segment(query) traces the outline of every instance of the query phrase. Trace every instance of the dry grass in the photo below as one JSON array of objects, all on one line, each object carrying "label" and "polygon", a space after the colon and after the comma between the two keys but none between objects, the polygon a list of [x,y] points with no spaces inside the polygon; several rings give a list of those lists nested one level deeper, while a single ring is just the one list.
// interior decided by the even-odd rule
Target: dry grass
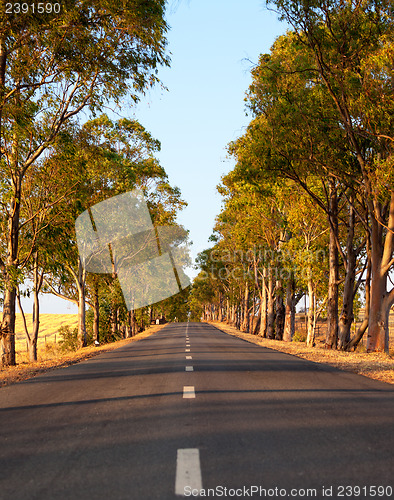
[{"label": "dry grass", "polygon": [[244,333],[233,327],[224,323],[216,322],[209,322],[213,325],[225,332],[256,344],[290,354],[319,363],[325,363],[340,369],[366,376],[370,378],[393,384],[394,384],[394,361],[393,357],[383,353],[348,352],[327,350],[319,346],[312,348],[307,346],[302,342],[293,342],[289,343],[281,341],[267,339],[253,335]]},{"label": "dry grass", "polygon": [[164,327],[166,325],[154,325],[143,332],[133,337],[97,347],[91,346],[80,349],[76,352],[62,353],[55,343],[47,343],[45,348],[41,350],[41,354],[38,362],[34,363],[29,363],[27,353],[20,354],[17,360],[18,364],[12,367],[0,367],[0,387],[21,381],[56,368],[67,366],[71,365],[92,357],[100,353],[111,351],[120,347],[147,337]]},{"label": "dry grass", "polygon": [[[38,343],[38,351],[45,349],[45,344],[55,343],[61,340],[58,331],[61,326],[70,326],[71,329],[77,327],[78,321],[78,314],[40,314],[40,325]],[[15,332],[16,336],[16,349],[17,355],[26,352],[26,342],[22,316],[19,312],[16,316]],[[26,314],[26,320],[29,331],[32,331],[32,314]]]}]

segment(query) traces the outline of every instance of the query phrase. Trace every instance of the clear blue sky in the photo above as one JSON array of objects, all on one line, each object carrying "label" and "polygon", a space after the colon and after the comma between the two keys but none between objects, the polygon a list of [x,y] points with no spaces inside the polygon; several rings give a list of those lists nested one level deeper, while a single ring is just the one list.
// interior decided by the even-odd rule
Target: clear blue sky
[{"label": "clear blue sky", "polygon": [[[159,77],[168,90],[153,89],[134,110],[123,111],[125,115],[137,118],[153,136],[161,141],[162,149],[158,157],[169,176],[170,183],[179,187],[188,206],[180,215],[179,220],[189,232],[192,243],[192,258],[196,257],[197,253],[210,246],[208,239],[212,232],[215,218],[220,211],[221,201],[216,189],[221,177],[233,168],[233,162],[226,158],[226,145],[243,133],[243,129],[250,120],[245,114],[244,96],[250,82],[250,69],[257,63],[259,54],[268,52],[276,37],[285,32],[286,26],[278,21],[276,15],[266,9],[264,0],[170,0],[167,19],[171,29],[168,35],[169,49],[172,61],[170,68],[160,68]],[[55,298],[43,297],[41,306],[44,313],[59,313],[76,312],[76,308],[68,306],[67,302]]]},{"label": "clear blue sky", "polygon": [[168,89],[168,93],[155,89],[137,106],[135,117],[163,144],[159,159],[169,176],[171,184],[179,186],[188,206],[180,215],[179,220],[190,232],[193,255],[209,246],[208,239],[212,232],[215,217],[220,211],[220,197],[216,190],[222,175],[232,169],[234,163],[226,157],[226,145],[243,133],[243,129],[250,120],[245,114],[245,93],[251,81],[250,70],[257,62],[260,53],[268,52],[276,37],[285,32],[286,26],[278,21],[276,15],[266,9],[265,3],[260,0],[180,0],[177,8],[168,14],[168,21],[171,27],[168,38],[172,61],[171,68],[160,70],[159,76]]}]

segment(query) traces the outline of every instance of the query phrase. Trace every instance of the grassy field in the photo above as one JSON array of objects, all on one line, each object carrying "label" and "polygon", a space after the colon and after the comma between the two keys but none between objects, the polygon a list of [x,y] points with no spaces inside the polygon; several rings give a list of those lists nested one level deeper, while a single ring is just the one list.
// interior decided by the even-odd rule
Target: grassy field
[{"label": "grassy field", "polygon": [[[53,343],[58,343],[61,339],[58,331],[61,326],[70,326],[72,329],[77,326],[78,320],[77,314],[40,314],[40,328],[38,342],[38,351],[42,350],[46,344]],[[17,354],[26,352],[27,349],[26,344],[26,339],[23,324],[22,316],[19,312],[16,316],[16,350]],[[26,320],[29,331],[32,331],[32,314],[26,314]]]},{"label": "grassy field", "polygon": [[[34,363],[30,363],[25,352],[20,353],[17,358],[17,365],[9,367],[0,367],[0,387],[28,379],[37,375],[53,369],[74,364],[94,356],[103,352],[107,352],[147,337],[158,331],[166,325],[153,325],[144,331],[130,338],[107,344],[100,345],[99,347],[91,346],[86,347],[73,352],[62,352],[56,343],[47,341],[47,344],[41,344],[41,348],[38,354],[38,362]],[[62,321],[61,318],[55,318],[54,325],[65,324],[70,323],[58,323],[58,320]],[[72,315],[47,315],[50,316],[74,316]],[[49,327],[48,332],[53,330]],[[54,332],[51,337],[54,339]]]}]

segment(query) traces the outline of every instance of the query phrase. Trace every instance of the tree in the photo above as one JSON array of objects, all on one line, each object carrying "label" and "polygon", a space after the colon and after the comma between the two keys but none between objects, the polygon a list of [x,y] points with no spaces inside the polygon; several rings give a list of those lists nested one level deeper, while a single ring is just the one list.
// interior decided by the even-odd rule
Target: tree
[{"label": "tree", "polygon": [[24,15],[5,13],[5,3],[0,5],[0,145],[2,168],[6,181],[2,209],[7,222],[6,249],[0,260],[4,283],[3,321],[1,326],[2,344],[2,364],[15,364],[15,348],[14,341],[16,288],[19,265],[19,242],[20,214],[25,175],[30,168],[51,146],[56,137],[68,121],[84,109],[92,113],[111,100],[116,103],[129,94],[132,100],[149,85],[157,80],[154,72],[160,64],[169,64],[165,54],[165,35],[167,27],[163,17],[165,0],[130,0],[121,2],[86,0],[65,0],[59,13],[51,12],[37,16],[31,13]]},{"label": "tree", "polygon": [[393,28],[393,12],[391,1],[335,1],[331,2],[302,0],[274,0],[282,18],[291,24],[300,40],[313,55],[316,69],[336,110],[338,124],[345,131],[349,147],[357,160],[357,178],[364,192],[364,196],[368,209],[368,220],[371,243],[371,285],[367,351],[388,351],[388,315],[394,300],[394,289],[387,290],[388,274],[393,264],[394,240],[394,185],[392,177],[393,103],[388,97],[392,92]]},{"label": "tree", "polygon": [[[147,198],[153,222],[157,225],[175,225],[176,214],[185,204],[180,195],[179,189],[170,186],[165,171],[159,164],[154,155],[160,148],[160,143],[156,140],[135,120],[121,119],[115,122],[110,120],[105,114],[93,120],[89,121],[81,128],[70,130],[70,136],[61,143],[52,161],[74,165],[79,173],[79,183],[72,195],[68,197],[67,209],[60,213],[68,235],[57,247],[54,256],[59,265],[57,271],[53,272],[51,282],[46,281],[52,292],[77,304],[79,313],[79,340],[81,346],[86,345],[85,312],[85,304],[87,295],[92,308],[97,300],[93,291],[87,289],[86,274],[78,253],[75,231],[75,219],[83,212],[95,204],[138,187],[144,190]],[[111,274],[105,275],[106,287],[111,290],[112,300],[106,300],[112,305],[111,318],[111,328],[114,336],[118,328],[118,313],[125,307],[115,270]]]}]

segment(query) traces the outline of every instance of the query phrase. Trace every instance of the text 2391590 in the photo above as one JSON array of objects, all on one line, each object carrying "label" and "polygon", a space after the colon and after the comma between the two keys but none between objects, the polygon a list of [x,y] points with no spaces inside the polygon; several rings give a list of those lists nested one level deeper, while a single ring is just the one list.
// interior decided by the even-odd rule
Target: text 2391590
[{"label": "text 2391590", "polygon": [[37,3],[6,3],[5,10],[5,14],[29,14],[27,13],[36,14],[50,14],[54,13],[56,14],[60,13],[61,7],[60,3],[41,2]]}]

